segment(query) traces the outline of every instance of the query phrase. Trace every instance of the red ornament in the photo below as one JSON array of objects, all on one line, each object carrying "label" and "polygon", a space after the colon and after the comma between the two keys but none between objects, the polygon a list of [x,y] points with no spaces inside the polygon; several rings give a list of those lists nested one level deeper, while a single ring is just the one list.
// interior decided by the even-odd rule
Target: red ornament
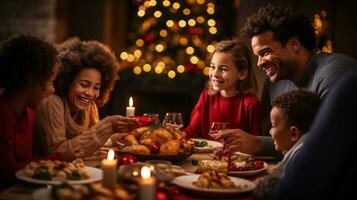
[{"label": "red ornament", "polygon": [[128,164],[135,163],[137,160],[135,156],[131,154],[126,154],[119,156],[118,161],[118,166],[125,164]]},{"label": "red ornament", "polygon": [[157,192],[156,193],[156,200],[168,200],[168,196],[164,193],[159,191]]},{"label": "red ornament", "polygon": [[188,31],[190,35],[202,35],[203,34],[203,30],[200,28],[193,27],[190,27],[189,26]]},{"label": "red ornament", "polygon": [[155,38],[154,34],[151,32],[148,33],[143,36],[143,40],[147,43],[149,43],[149,44],[153,42]]},{"label": "red ornament", "polygon": [[155,143],[150,146],[151,153],[155,153],[154,154],[158,153],[160,149],[158,145]]},{"label": "red ornament", "polygon": [[192,73],[196,73],[200,72],[200,70],[196,64],[188,63],[187,62],[184,66],[185,68],[185,72]]}]

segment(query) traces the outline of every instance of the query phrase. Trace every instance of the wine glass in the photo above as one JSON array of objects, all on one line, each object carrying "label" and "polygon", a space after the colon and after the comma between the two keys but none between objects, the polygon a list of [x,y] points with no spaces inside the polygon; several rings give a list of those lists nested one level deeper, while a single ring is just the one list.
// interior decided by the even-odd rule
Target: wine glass
[{"label": "wine glass", "polygon": [[209,135],[216,140],[216,139],[221,133],[221,132],[227,128],[229,124],[228,122],[212,122],[211,129],[210,127]]},{"label": "wine glass", "polygon": [[152,119],[153,120],[153,124],[156,125],[160,124],[161,123],[159,118],[159,114],[157,113],[144,113],[143,115],[144,117],[148,117]]},{"label": "wine glass", "polygon": [[168,112],[170,113],[166,113],[166,114],[163,121],[163,125],[168,125],[172,126],[176,129],[178,130],[179,129],[183,127],[183,120],[182,115],[181,113],[173,112]]}]

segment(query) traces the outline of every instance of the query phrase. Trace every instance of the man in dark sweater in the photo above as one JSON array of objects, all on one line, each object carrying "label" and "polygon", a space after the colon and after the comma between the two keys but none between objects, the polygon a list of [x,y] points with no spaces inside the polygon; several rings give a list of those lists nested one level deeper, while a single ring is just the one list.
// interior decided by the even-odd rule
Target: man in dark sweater
[{"label": "man in dark sweater", "polygon": [[[242,31],[243,35],[251,38],[251,45],[254,53],[258,58],[257,67],[265,71],[268,78],[264,85],[262,97],[262,104],[267,119],[269,119],[268,115],[271,109],[271,100],[287,92],[301,88],[308,90],[318,95],[323,99],[326,97],[330,89],[341,76],[352,69],[357,67],[357,61],[350,57],[345,55],[334,53],[324,53],[315,50],[316,34],[312,22],[304,16],[294,12],[289,8],[274,7],[269,5],[259,9],[257,13],[248,18],[245,26]],[[274,150],[273,139],[269,136],[254,136],[245,132],[240,129],[232,129],[224,132],[219,139],[223,139],[232,150],[239,151],[251,154],[270,155],[280,155]],[[269,129],[269,125],[267,125],[262,135],[266,135]]]}]

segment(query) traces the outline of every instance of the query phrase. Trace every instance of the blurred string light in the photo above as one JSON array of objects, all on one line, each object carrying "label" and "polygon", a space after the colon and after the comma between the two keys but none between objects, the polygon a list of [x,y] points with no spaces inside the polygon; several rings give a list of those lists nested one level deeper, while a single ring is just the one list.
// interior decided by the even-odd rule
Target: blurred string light
[{"label": "blurred string light", "polygon": [[320,47],[322,51],[327,52],[329,53],[333,51],[332,42],[332,41],[326,38],[327,32],[328,31],[327,28],[328,28],[326,22],[327,24],[327,13],[325,10],[321,10],[320,13],[315,14],[314,16],[314,20],[313,20],[316,33],[319,40],[323,40],[324,44],[322,44],[322,47]]},{"label": "blurred string light", "polygon": [[219,31],[217,22],[215,18],[216,10],[215,0],[136,0],[138,7],[137,13],[138,19],[136,34],[134,41],[135,45],[120,53],[121,62],[125,66],[133,68],[133,73],[137,75],[147,73],[159,75],[166,74],[168,78],[172,79],[176,77],[180,74],[188,73],[193,71],[200,74],[208,75],[208,67],[210,60],[210,54],[214,52],[214,45],[219,38],[217,38]]}]

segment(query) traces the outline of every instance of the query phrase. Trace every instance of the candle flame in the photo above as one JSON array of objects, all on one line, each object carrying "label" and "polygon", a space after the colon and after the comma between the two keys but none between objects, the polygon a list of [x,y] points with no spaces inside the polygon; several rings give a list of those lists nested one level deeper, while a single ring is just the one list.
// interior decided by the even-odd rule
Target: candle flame
[{"label": "candle flame", "polygon": [[133,98],[131,96],[129,99],[129,106],[132,107],[133,105]]},{"label": "candle flame", "polygon": [[142,178],[146,179],[150,177],[151,176],[151,172],[149,168],[150,167],[144,166],[143,166],[141,170],[141,174]]},{"label": "candle flame", "polygon": [[109,160],[113,160],[114,158],[114,150],[112,149],[110,149],[108,153],[107,159]]}]

